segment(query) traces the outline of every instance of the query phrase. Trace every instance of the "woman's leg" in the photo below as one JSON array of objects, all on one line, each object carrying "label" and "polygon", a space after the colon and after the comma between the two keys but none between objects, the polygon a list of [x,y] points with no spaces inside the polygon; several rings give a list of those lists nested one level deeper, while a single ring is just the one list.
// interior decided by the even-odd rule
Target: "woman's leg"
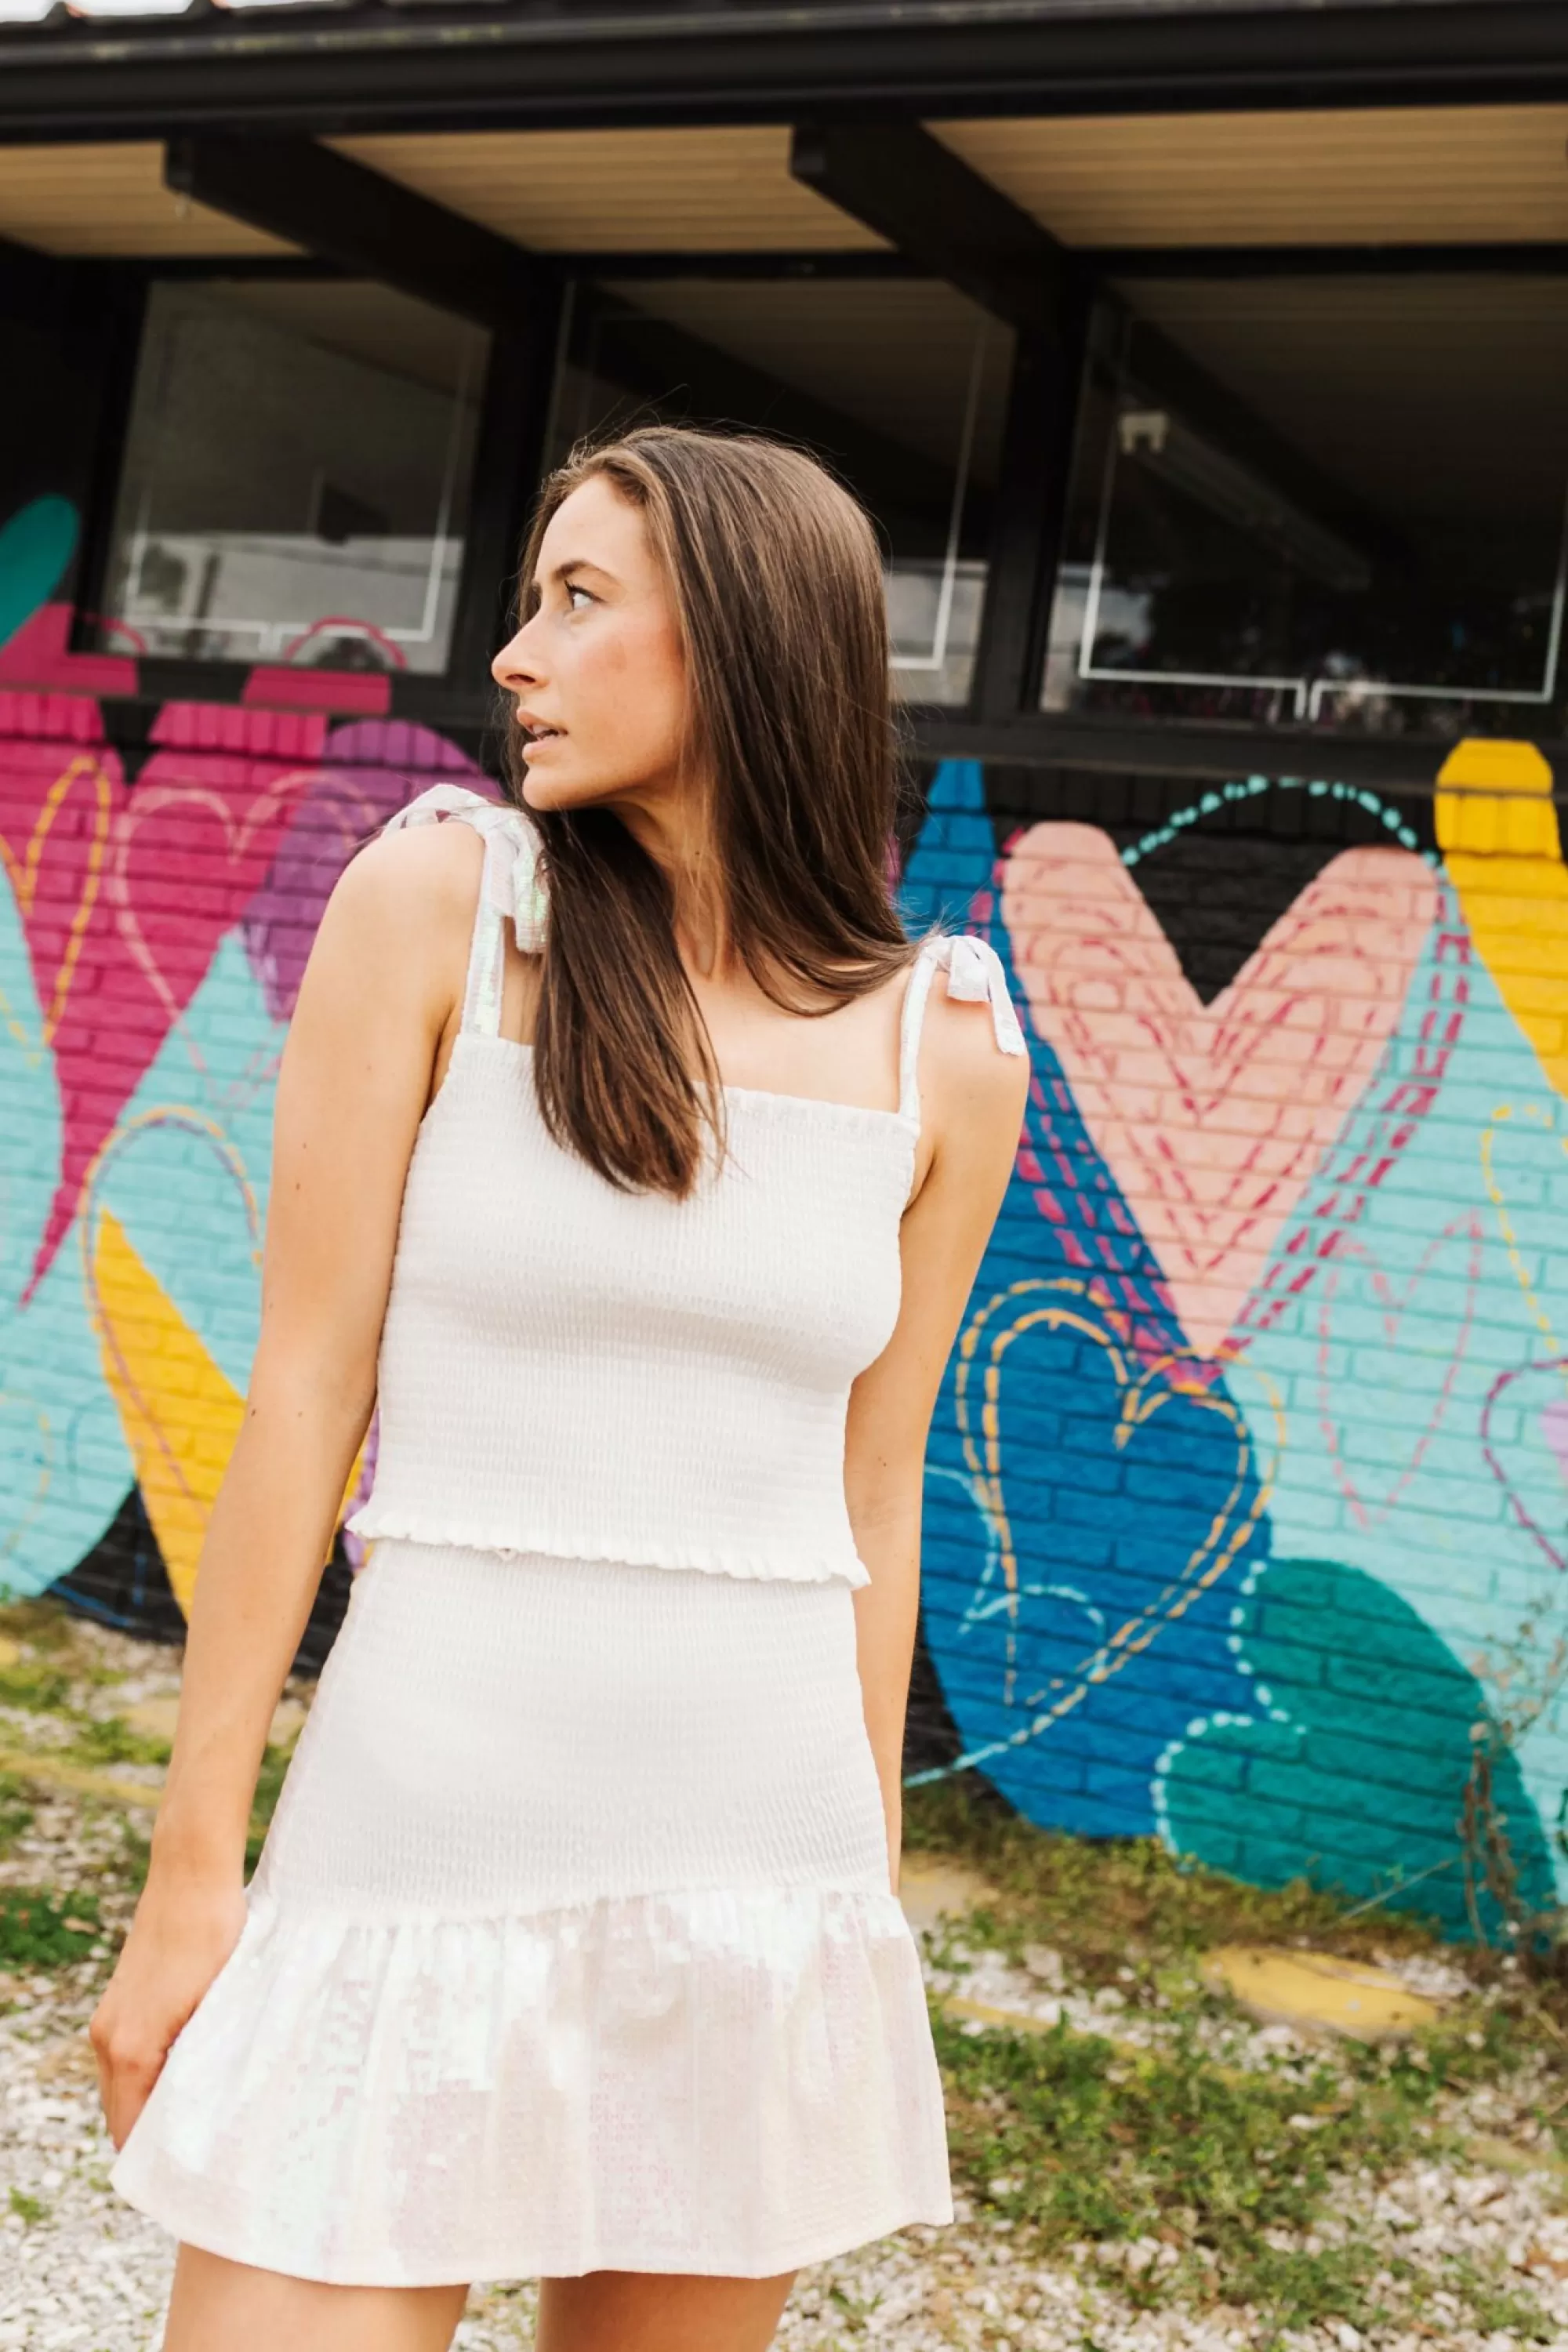
[{"label": "woman's leg", "polygon": [[544,2280],[542,2284],[535,2352],[764,2352],[772,2342],[795,2273],[759,2280],[605,2271],[574,2278]]},{"label": "woman's leg", "polygon": [[181,2242],[162,2352],[263,2352],[263,2347],[286,2347],[288,2352],[447,2352],[468,2294],[467,2285],[392,2288],[329,2285],[239,2263]]}]

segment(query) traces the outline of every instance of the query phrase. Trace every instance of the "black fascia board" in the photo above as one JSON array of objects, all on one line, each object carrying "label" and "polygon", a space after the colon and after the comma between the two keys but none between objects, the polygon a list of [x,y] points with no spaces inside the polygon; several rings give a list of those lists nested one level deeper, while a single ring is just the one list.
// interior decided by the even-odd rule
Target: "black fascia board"
[{"label": "black fascia board", "polygon": [[1140,247],[1074,248],[1079,258],[1110,280],[1244,280],[1256,278],[1464,275],[1556,277],[1568,273],[1568,240],[1489,240],[1416,243],[1373,241],[1348,244]]},{"label": "black fascia board", "polygon": [[[912,749],[922,759],[970,758],[1030,769],[1072,768],[1110,774],[1181,777],[1217,782],[1256,774],[1316,780],[1431,797],[1450,743],[1434,736],[1333,733],[1294,728],[1262,728],[1240,722],[1202,722],[1098,715],[1020,714],[1005,724],[925,706],[905,710],[906,729]],[[1568,741],[1539,737],[1531,738],[1558,777],[1568,777]]]},{"label": "black fascia board", "polygon": [[[1414,243],[1374,240],[1341,244],[1068,247],[1074,261],[1110,282],[1388,276],[1493,276],[1556,277],[1568,274],[1568,241],[1544,239]],[[708,248],[551,250],[547,262],[565,280],[588,277],[613,282],[665,279],[825,281],[918,278],[931,273],[905,255],[882,249]],[[196,255],[116,255],[115,266],[150,278],[278,281],[342,278],[357,273],[317,256]],[[0,238],[0,274],[9,253],[43,260],[34,250]]]},{"label": "black fascia board", "polygon": [[492,327],[525,320],[535,308],[553,309],[560,273],[511,242],[310,139],[243,134],[180,136],[168,142],[164,174],[170,187],[222,214],[295,245],[350,272],[363,273],[447,310]]},{"label": "black fascia board", "polygon": [[682,5],[559,6],[547,0],[488,6],[430,4],[246,15],[208,9],[186,23],[88,20],[0,33],[0,137],[11,142],[131,137],[204,127],[336,131],[794,120],[807,114],[885,117],[1200,111],[1542,100],[1568,89],[1568,12],[1560,0],[685,0]]}]

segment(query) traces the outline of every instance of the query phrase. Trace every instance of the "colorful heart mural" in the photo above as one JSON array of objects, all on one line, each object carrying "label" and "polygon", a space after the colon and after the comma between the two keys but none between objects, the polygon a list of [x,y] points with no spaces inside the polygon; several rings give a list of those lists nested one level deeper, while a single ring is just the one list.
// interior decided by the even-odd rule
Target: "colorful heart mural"
[{"label": "colorful heart mural", "polygon": [[[320,710],[174,704],[153,719],[152,755],[130,780],[81,674],[91,660],[108,660],[121,688],[122,659],[68,655],[53,605],[23,614],[26,597],[50,593],[75,531],[48,511],[0,541],[0,617],[15,623],[0,660],[0,1581],[13,1593],[39,1591],[90,1555],[134,1485],[176,1600],[188,1606],[208,1516],[239,1423],[257,1331],[273,1087],[286,1024],[325,899],[355,845],[432,779],[478,780],[468,757],[429,730],[384,718],[333,728]],[[374,1422],[348,1480],[345,1511],[374,1459]]]},{"label": "colorful heart mural", "polygon": [[[923,1623],[962,1752],[940,1771],[977,1767],[1034,1818],[1085,1831],[1156,1832],[1210,1863],[1274,1883],[1296,1874],[1436,1913],[1454,1934],[1468,1932],[1456,1824],[1475,1727],[1511,1726],[1505,1805],[1531,1900],[1549,1900],[1557,1864],[1540,1822],[1557,1817],[1568,1769],[1560,1694],[1521,1690],[1568,1626],[1568,1594],[1545,1590],[1527,1513],[1568,1520],[1568,1352],[1508,1266],[1481,1149],[1502,1109],[1520,1230],[1513,1255],[1568,1287],[1568,1255],[1556,1258],[1568,1184],[1555,1112],[1526,1106],[1536,1062],[1435,858],[1415,845],[1334,849],[1210,1004],[1201,1003],[1137,885],[1138,865],[1182,833],[1184,813],[1134,847],[1079,822],[1037,822],[997,847],[977,769],[942,770],[902,888],[910,924],[939,915],[988,935],[1012,973],[1036,1067],[1018,1163],[935,1414],[928,1460]],[[1417,1690],[1431,1692],[1417,1759],[1395,1719]],[[1257,778],[1206,803],[1214,817],[1273,787]],[[1293,1648],[1270,1644],[1288,1607]]]}]

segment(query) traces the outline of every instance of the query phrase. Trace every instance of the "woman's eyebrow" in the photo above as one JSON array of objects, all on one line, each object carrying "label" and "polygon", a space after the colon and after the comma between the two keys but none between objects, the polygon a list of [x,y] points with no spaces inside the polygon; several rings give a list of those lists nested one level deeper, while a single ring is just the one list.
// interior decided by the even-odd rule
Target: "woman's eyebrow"
[{"label": "woman's eyebrow", "polygon": [[[568,576],[588,571],[605,580],[613,580],[615,576],[589,560],[566,559],[553,566],[548,577],[550,584],[558,584],[563,582]],[[536,588],[542,584],[536,578]]]}]

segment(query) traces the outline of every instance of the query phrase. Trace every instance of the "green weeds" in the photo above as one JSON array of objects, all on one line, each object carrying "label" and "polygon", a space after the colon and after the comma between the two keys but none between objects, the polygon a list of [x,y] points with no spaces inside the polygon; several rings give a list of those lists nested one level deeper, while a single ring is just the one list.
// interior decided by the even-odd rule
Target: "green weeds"
[{"label": "green weeds", "polygon": [[34,1818],[33,1808],[26,1802],[23,1782],[13,1774],[0,1772],[0,1857],[8,1853],[31,1824]]},{"label": "green weeds", "polygon": [[1439,2154],[1448,2138],[1436,2115],[1441,2090],[1482,2061],[1458,2032],[1430,2036],[1419,2053],[1361,2051],[1295,2066],[1225,2066],[1205,2053],[1189,2023],[1155,2049],[1136,2051],[1061,2023],[1046,2032],[969,2032],[937,2010],[932,2023],[946,2084],[952,2165],[977,2201],[1044,2255],[1079,2259],[1089,2246],[1136,2308],[1177,2301],[1248,2305],[1276,2332],[1338,2317],[1363,2329],[1413,2315],[1440,2287],[1474,2309],[1511,2315],[1487,2322],[1543,2342],[1552,2333],[1533,2301],[1470,2263],[1417,2272],[1344,2230],[1335,2217],[1333,2191],[1350,2179],[1370,2186],[1415,2153]]},{"label": "green weeds", "polygon": [[253,1873],[281,1791],[292,1749],[291,1742],[289,1748],[268,1745],[264,1752],[252,1806],[249,1835],[247,1840],[245,1868],[247,1878]]},{"label": "green weeds", "polygon": [[70,1682],[66,1675],[42,1662],[24,1657],[10,1664],[0,1666],[0,1705],[37,1712],[59,1712],[68,1708],[70,1696]]},{"label": "green weeds", "polygon": [[106,1717],[77,1718],[78,1727],[69,1749],[73,1757],[95,1767],[132,1764],[167,1765],[171,1752],[170,1742],[135,1731],[120,1715]]},{"label": "green weeds", "polygon": [[1352,1958],[1430,1948],[1435,1939],[1431,1927],[1410,1915],[1368,1909],[1352,1917],[1334,1896],[1300,1880],[1279,1891],[1258,1888],[1184,1862],[1153,1838],[1089,1841],[1035,1828],[972,1774],[905,1792],[904,1841],[908,1852],[947,1854],[980,1871],[997,1891],[997,1902],[984,1914],[984,1927],[1015,1958],[1029,1940],[1048,1944],[1069,1960],[1073,1973],[1089,1986],[1126,1980],[1122,1969],[1149,1977],[1161,1965],[1194,1960],[1207,1948],[1225,1941],[1306,1942]]},{"label": "green weeds", "polygon": [[58,1896],[44,1889],[0,1888],[0,1968],[5,1970],[47,1969],[68,1965],[95,1956],[105,1932],[100,1924],[97,1897],[81,1892]]},{"label": "green weeds", "polygon": [[1033,1828],[982,1786],[954,1781],[907,1792],[906,1848],[947,1856],[982,1873],[994,1893],[962,1920],[938,1962],[963,1967],[954,1945],[999,1951],[1018,1966],[1040,1945],[1058,1957],[1064,1983],[1085,1992],[1110,1987],[1143,2027],[1138,2047],[1062,2021],[1048,2032],[974,2031],[937,2009],[933,2025],[947,2089],[953,2168],[981,2208],[1045,2255],[1093,2265],[1134,2305],[1245,2306],[1259,2315],[1261,2346],[1315,2322],[1423,2328],[1433,2296],[1448,2296],[1479,2327],[1545,2343],[1553,2332],[1532,2297],[1510,2275],[1466,2257],[1405,2259],[1352,2226],[1382,2181],[1415,2158],[1458,2154],[1453,2100],[1568,2047],[1536,1989],[1494,1975],[1489,1997],[1459,2002],[1435,2032],[1382,2047],[1325,2042],[1320,2054],[1231,2062],[1226,2004],[1204,1990],[1198,1962],[1219,1943],[1298,1944],[1361,1959],[1434,1948],[1432,1929],[1412,1916],[1342,1906],[1305,1883],[1267,1892],[1184,1863],[1151,1839],[1089,1843]]}]

